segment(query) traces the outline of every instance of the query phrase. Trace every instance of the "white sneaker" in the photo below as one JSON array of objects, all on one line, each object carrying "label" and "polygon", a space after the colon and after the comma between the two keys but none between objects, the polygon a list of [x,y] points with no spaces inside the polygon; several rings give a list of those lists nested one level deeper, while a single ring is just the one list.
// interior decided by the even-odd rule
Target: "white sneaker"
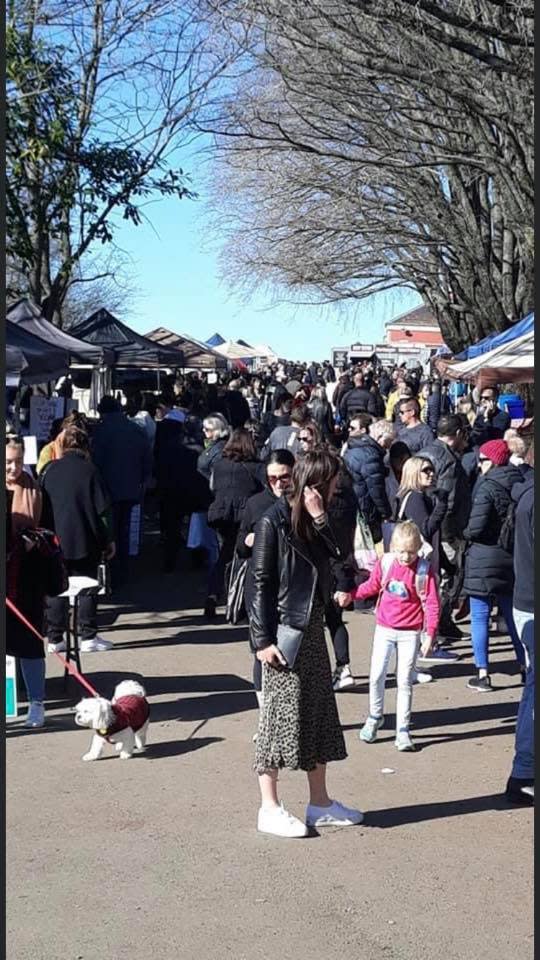
[{"label": "white sneaker", "polygon": [[56,653],[54,652],[62,653],[67,651],[67,645],[65,639],[57,643],[48,642],[48,653]]},{"label": "white sneaker", "polygon": [[413,671],[412,676],[412,682],[421,684],[430,682],[434,679],[431,673],[424,671]]},{"label": "white sneaker", "polygon": [[395,743],[396,748],[401,752],[412,752],[416,751],[416,747],[411,738],[407,730],[402,730],[397,733]]},{"label": "white sneaker", "polygon": [[364,814],[359,810],[348,808],[334,799],[328,807],[321,807],[309,804],[306,811],[306,824],[312,827],[357,825],[363,822],[364,818]]},{"label": "white sneaker", "polygon": [[44,726],[45,720],[45,714],[44,707],[42,702],[32,702],[30,704],[28,713],[24,723],[24,727],[35,728],[39,728]]},{"label": "white sneaker", "polygon": [[80,651],[85,653],[90,652],[94,652],[110,650],[113,646],[113,643],[97,635],[93,638],[88,640],[80,640]]},{"label": "white sneaker", "polygon": [[260,807],[258,814],[257,830],[261,832],[283,837],[292,838],[300,838],[308,835],[308,831],[306,825],[299,819],[286,811],[281,803],[280,807],[266,808]]},{"label": "white sneaker", "polygon": [[348,688],[354,685],[354,680],[349,665],[347,665],[340,667],[336,667],[333,676],[333,687],[334,691],[337,691]]}]

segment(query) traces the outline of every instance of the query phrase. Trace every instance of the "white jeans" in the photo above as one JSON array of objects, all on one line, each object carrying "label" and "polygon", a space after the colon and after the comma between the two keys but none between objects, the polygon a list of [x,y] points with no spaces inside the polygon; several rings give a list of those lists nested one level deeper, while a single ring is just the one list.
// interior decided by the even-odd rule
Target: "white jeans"
[{"label": "white jeans", "polygon": [[394,630],[377,624],[375,629],[370,670],[369,712],[371,716],[378,718],[383,716],[384,706],[385,680],[392,655],[396,653],[397,702],[396,703],[396,730],[409,729],[412,699],[412,679],[420,641],[420,631]]}]

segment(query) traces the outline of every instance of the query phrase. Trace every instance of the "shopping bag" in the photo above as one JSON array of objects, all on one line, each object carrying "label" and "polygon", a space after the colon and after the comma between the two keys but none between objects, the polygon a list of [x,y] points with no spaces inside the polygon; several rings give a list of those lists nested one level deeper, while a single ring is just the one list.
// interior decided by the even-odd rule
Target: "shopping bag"
[{"label": "shopping bag", "polygon": [[236,625],[246,619],[247,615],[245,605],[245,583],[248,561],[247,559],[240,559],[236,552],[229,566],[226,577],[227,586],[226,621],[231,624]]},{"label": "shopping bag", "polygon": [[219,546],[215,530],[211,529],[208,525],[206,512],[195,512],[191,514],[187,543],[187,549],[194,549],[203,548],[208,552],[209,565],[212,566],[216,563],[219,553]]},{"label": "shopping bag", "polygon": [[354,540],[354,558],[358,568],[371,572],[375,566],[377,561],[377,554],[374,542],[369,526],[361,513],[357,514],[357,521]]}]

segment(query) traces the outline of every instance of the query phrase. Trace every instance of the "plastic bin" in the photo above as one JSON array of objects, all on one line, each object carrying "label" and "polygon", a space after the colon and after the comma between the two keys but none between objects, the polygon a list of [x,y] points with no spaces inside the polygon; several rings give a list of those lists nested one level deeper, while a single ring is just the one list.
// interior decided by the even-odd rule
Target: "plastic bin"
[{"label": "plastic bin", "polygon": [[522,397],[517,394],[501,394],[498,399],[498,404],[501,409],[506,410],[512,419],[521,419],[525,417],[525,405]]}]

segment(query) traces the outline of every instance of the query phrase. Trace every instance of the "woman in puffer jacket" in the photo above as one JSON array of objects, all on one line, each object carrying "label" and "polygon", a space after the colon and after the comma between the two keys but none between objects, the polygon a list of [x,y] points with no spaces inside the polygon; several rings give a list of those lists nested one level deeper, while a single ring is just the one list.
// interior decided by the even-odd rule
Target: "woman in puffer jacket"
[{"label": "woman in puffer jacket", "polygon": [[463,532],[467,545],[465,558],[463,591],[470,599],[472,643],[477,675],[468,681],[468,687],[479,692],[491,691],[488,656],[490,615],[494,601],[503,615],[521,668],[525,669],[524,651],[517,634],[512,613],[512,598],[514,582],[513,555],[500,542],[501,532],[511,501],[512,486],[524,481],[519,469],[509,463],[510,451],[505,441],[498,439],[483,444],[479,450],[479,465],[481,476],[475,487],[469,521]]}]

